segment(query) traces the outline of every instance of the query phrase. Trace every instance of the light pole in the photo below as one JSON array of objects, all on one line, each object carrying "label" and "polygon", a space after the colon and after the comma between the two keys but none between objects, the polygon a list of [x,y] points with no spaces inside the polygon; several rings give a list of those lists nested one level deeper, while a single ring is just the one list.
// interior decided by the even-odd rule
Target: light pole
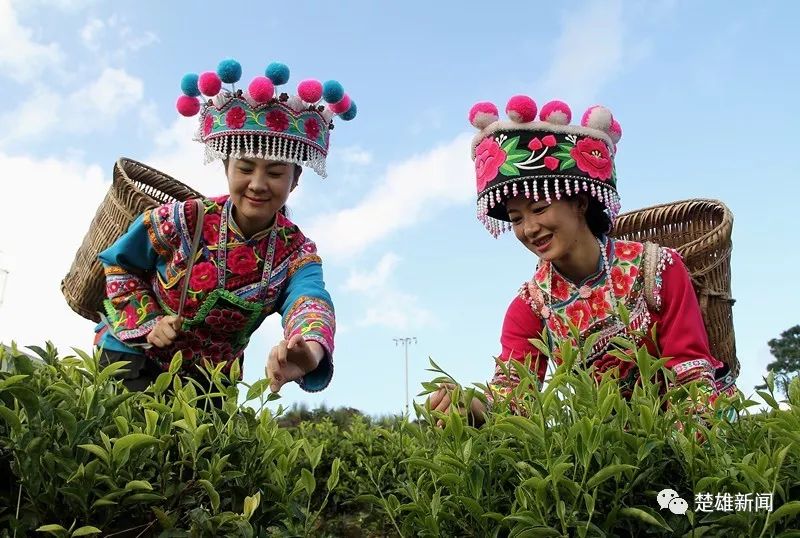
[{"label": "light pole", "polygon": [[405,413],[407,418],[409,415],[409,392],[408,369],[408,346],[411,344],[417,344],[417,337],[404,337],[402,338],[394,338],[396,346],[403,345],[405,349]]}]

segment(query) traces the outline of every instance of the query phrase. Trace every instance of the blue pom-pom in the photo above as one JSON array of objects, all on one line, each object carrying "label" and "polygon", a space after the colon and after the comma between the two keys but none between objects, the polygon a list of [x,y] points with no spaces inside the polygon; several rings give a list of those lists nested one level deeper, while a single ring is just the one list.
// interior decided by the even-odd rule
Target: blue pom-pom
[{"label": "blue pom-pom", "polygon": [[240,63],[232,59],[227,59],[220,62],[217,68],[217,74],[224,83],[235,83],[240,80],[242,73],[242,69]]},{"label": "blue pom-pom", "polygon": [[266,67],[265,74],[275,85],[282,85],[287,83],[289,79],[290,73],[288,66],[282,63],[277,62],[273,62]]},{"label": "blue pom-pom", "polygon": [[357,114],[357,107],[355,101],[351,101],[351,105],[349,109],[345,112],[339,115],[340,118],[346,121],[349,121],[355,118]]},{"label": "blue pom-pom", "polygon": [[340,102],[344,95],[344,89],[342,85],[338,81],[332,80],[328,80],[323,85],[323,96],[324,100],[328,103],[335,103]]},{"label": "blue pom-pom", "polygon": [[198,82],[199,76],[195,73],[188,73],[182,78],[181,83],[181,89],[184,95],[192,97],[196,97],[200,95],[200,92],[198,86]]}]

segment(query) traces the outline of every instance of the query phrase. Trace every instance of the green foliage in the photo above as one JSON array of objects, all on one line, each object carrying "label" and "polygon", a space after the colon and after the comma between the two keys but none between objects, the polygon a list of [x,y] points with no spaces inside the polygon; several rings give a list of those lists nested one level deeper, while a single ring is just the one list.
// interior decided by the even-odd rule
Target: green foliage
[{"label": "green foliage", "polygon": [[[212,371],[205,386],[173,377],[177,365],[145,393],[127,393],[113,377],[114,367],[99,368],[98,359],[80,352],[60,360],[49,346],[34,350],[44,361],[40,367],[14,349],[1,358],[13,366],[0,374],[0,530],[0,535],[110,536],[337,536],[789,536],[800,524],[800,380],[790,390],[790,409],[750,415],[747,400],[728,401],[740,411],[740,419],[732,424],[712,417],[706,425],[687,416],[697,388],[664,391],[652,380],[663,364],[631,345],[644,379],[628,401],[621,397],[612,371],[598,384],[579,365],[583,350],[561,349],[564,360],[543,389],[522,365],[517,369],[523,383],[511,395],[495,398],[494,409],[480,429],[458,411],[473,398],[485,399],[484,388],[455,387],[453,412],[447,416],[418,405],[415,424],[399,418],[377,421],[348,410],[283,422],[266,408],[268,384],[246,386]],[[773,493],[774,512],[694,512],[694,493]],[[663,488],[672,488],[689,502],[690,511],[684,516],[660,509],[655,496]],[[242,390],[257,408],[237,405]],[[455,382],[434,364],[438,382]]]},{"label": "green foliage", "polygon": [[[776,360],[767,365],[767,370],[773,375],[779,391],[784,394],[788,394],[788,389],[792,379],[797,378],[800,373],[800,324],[783,332],[779,338],[771,339],[768,343],[771,353]],[[766,388],[766,384],[756,387],[762,389]]]}]

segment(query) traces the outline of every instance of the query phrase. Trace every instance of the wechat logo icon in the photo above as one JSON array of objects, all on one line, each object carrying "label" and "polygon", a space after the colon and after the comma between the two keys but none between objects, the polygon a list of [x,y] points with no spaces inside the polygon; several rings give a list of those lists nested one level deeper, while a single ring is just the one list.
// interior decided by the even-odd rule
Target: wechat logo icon
[{"label": "wechat logo icon", "polygon": [[687,501],[681,498],[676,491],[669,489],[664,489],[657,494],[657,502],[662,510],[668,508],[673,514],[680,515],[684,515],[688,509],[688,505]]}]

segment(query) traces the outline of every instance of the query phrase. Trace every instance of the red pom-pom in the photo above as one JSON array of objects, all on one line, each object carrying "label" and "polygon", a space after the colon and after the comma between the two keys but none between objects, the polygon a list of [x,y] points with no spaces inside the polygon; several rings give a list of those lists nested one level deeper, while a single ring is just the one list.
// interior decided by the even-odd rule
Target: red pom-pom
[{"label": "red pom-pom", "polygon": [[511,98],[508,103],[506,109],[506,113],[511,120],[520,123],[526,123],[536,120],[537,106],[533,99],[524,95],[518,95]]},{"label": "red pom-pom", "polygon": [[262,76],[254,78],[248,87],[248,92],[251,98],[258,103],[265,103],[274,97],[274,84],[269,78]]},{"label": "red pom-pom", "polygon": [[201,74],[198,80],[198,87],[202,94],[209,96],[216,96],[222,88],[222,82],[217,73],[209,71]]},{"label": "red pom-pom", "polygon": [[622,130],[620,125],[617,120],[613,120],[611,125],[608,131],[608,133],[615,145],[618,143],[621,138],[622,134]]},{"label": "red pom-pom", "polygon": [[610,111],[606,108],[600,105],[596,105],[589,108],[583,115],[581,121],[582,126],[596,129],[607,132],[610,129],[613,122],[613,117]]},{"label": "red pom-pom", "polygon": [[323,92],[323,87],[322,82],[312,79],[302,81],[298,85],[298,94],[306,103],[317,103],[322,98]]},{"label": "red pom-pom", "polygon": [[199,100],[193,96],[182,95],[177,99],[176,107],[179,113],[184,116],[189,117],[196,115],[199,111],[201,106]]},{"label": "red pom-pom", "polygon": [[497,108],[492,102],[481,102],[476,104],[470,109],[469,116],[469,120],[472,125],[481,130],[499,119],[499,113]]},{"label": "red pom-pom", "polygon": [[351,100],[348,94],[345,93],[343,97],[339,102],[335,103],[329,105],[331,111],[337,114],[341,114],[345,112],[350,108]]},{"label": "red pom-pom", "polygon": [[540,113],[540,119],[543,121],[558,125],[567,125],[571,122],[572,116],[571,110],[567,104],[561,101],[551,101],[543,106]]}]

